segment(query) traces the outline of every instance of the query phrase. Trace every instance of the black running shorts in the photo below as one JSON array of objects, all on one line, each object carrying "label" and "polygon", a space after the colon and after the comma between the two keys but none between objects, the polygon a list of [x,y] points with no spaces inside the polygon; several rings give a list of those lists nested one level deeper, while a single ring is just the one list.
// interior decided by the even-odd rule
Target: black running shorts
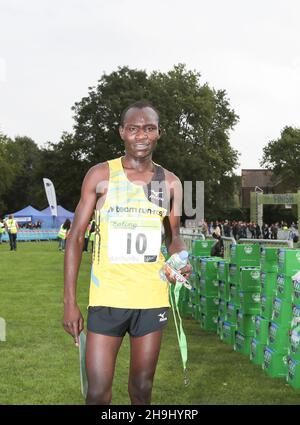
[{"label": "black running shorts", "polygon": [[123,337],[127,331],[131,337],[139,337],[156,331],[162,328],[167,324],[168,318],[168,307],[146,309],[129,309],[98,306],[88,306],[87,329],[89,331],[110,336]]}]

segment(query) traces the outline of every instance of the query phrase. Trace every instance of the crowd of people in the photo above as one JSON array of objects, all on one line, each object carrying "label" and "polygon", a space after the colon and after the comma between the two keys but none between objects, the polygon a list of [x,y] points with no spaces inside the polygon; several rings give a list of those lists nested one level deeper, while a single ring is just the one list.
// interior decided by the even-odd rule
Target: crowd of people
[{"label": "crowd of people", "polygon": [[278,239],[278,232],[281,230],[288,232],[288,239],[292,239],[294,242],[298,242],[297,230],[297,226],[293,221],[290,226],[284,221],[277,222],[270,224],[264,223],[261,228],[256,222],[235,221],[237,220],[229,221],[230,220],[217,221],[219,220],[207,222],[205,219],[200,227],[200,231],[206,236],[215,234],[227,237],[232,237],[236,240],[247,238],[256,239]]}]

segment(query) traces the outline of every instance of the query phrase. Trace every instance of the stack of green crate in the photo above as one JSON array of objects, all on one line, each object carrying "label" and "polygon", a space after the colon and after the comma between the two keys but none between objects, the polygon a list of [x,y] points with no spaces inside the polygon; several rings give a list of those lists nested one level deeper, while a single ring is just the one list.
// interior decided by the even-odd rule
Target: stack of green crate
[{"label": "stack of green crate", "polygon": [[264,353],[265,360],[263,366],[269,376],[276,377],[282,377],[287,375],[287,363],[285,360],[288,352],[289,342],[289,336],[293,315],[297,317],[299,310],[296,305],[292,308],[292,277],[300,268],[300,250],[284,249],[279,248],[278,251],[278,271],[277,278],[276,295],[273,301],[273,306],[271,320],[269,324],[269,330],[267,344]]},{"label": "stack of green crate", "polygon": [[234,346],[235,350],[247,355],[250,353],[250,347],[251,337],[253,337],[255,332],[255,315],[259,313],[260,309],[260,293],[261,289],[260,278],[260,267],[248,267],[242,266],[240,269],[240,290],[239,294],[240,302],[240,308],[237,313],[237,329],[235,345]]},{"label": "stack of green crate", "polygon": [[189,278],[189,282],[195,289],[195,291],[191,291],[183,286],[180,290],[179,300],[178,307],[181,314],[185,317],[194,317],[192,318],[198,317],[198,319],[200,314],[199,309],[199,275],[193,271]]},{"label": "stack of green crate", "polygon": [[260,244],[250,243],[248,244],[232,244],[230,250],[229,277],[229,287],[230,299],[227,306],[227,313],[226,320],[233,325],[235,324],[236,330],[232,327],[234,334],[234,349],[238,352],[249,355],[250,349],[250,338],[254,331],[254,323],[251,316],[253,316],[257,310],[259,303],[258,299],[260,290],[260,284],[257,285],[257,279],[251,277],[251,273],[257,277],[259,272],[260,260]]},{"label": "stack of green crate", "polygon": [[189,257],[190,257],[190,262],[192,266],[194,271],[199,273],[200,275],[200,262],[202,257],[210,257],[211,249],[213,245],[215,242],[215,240],[193,240],[192,243],[192,250]]},{"label": "stack of green crate", "polygon": [[189,279],[189,281],[194,288],[196,288],[195,292],[189,290],[183,287],[180,292],[179,304],[179,308],[180,312],[183,316],[192,316],[196,320],[200,320],[200,309],[199,298],[200,292],[199,283],[200,261],[201,257],[210,256],[210,252],[211,246],[214,241],[206,240],[192,240],[192,249],[189,253],[189,261],[192,265],[193,271]]},{"label": "stack of green crate", "polygon": [[217,272],[218,280],[218,296],[219,300],[218,311],[218,325],[217,332],[222,340],[222,330],[223,322],[225,321],[226,311],[227,302],[229,301],[229,280],[228,276],[229,272],[229,260],[225,259],[218,260]]},{"label": "stack of green crate", "polygon": [[292,278],[292,327],[290,333],[288,352],[287,363],[287,381],[290,385],[296,389],[300,389],[300,323],[300,277]]},{"label": "stack of green crate", "polygon": [[202,329],[212,331],[217,331],[218,317],[218,307],[219,303],[218,292],[218,261],[222,259],[218,257],[211,257],[209,258],[201,258],[200,263],[200,279],[199,283],[200,291],[200,322]]},{"label": "stack of green crate", "polygon": [[260,261],[261,273],[260,271],[261,294],[261,302],[259,314],[255,316],[254,322],[255,324],[255,333],[250,342],[250,359],[254,364],[261,365],[263,364],[263,354],[266,343],[267,344],[269,325],[269,321],[271,320],[273,300],[276,294],[276,290],[278,266],[278,248],[272,247],[261,247]]}]

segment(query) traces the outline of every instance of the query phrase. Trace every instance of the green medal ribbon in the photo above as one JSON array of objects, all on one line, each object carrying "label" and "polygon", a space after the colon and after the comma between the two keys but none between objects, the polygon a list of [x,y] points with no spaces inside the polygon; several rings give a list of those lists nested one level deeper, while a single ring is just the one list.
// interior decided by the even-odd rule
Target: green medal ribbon
[{"label": "green medal ribbon", "polygon": [[[174,300],[172,294],[172,283],[169,283],[169,290],[170,298],[174,319],[178,342],[183,366],[184,380],[184,384],[186,387],[189,383],[189,379],[187,375],[187,367],[186,369],[187,361],[187,342],[185,333],[183,329],[182,320],[178,307],[180,291],[182,287],[182,283],[176,282],[174,289]],[[179,326],[178,326],[176,314],[177,313],[179,321]]]}]

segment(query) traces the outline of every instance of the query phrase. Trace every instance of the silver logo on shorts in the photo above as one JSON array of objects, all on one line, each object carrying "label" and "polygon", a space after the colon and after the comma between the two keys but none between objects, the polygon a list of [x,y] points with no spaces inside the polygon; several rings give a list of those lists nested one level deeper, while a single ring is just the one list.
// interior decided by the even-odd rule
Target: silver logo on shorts
[{"label": "silver logo on shorts", "polygon": [[167,320],[167,317],[165,317],[166,311],[165,311],[162,313],[158,314],[158,318],[159,316],[160,318],[159,322],[162,322]]}]

